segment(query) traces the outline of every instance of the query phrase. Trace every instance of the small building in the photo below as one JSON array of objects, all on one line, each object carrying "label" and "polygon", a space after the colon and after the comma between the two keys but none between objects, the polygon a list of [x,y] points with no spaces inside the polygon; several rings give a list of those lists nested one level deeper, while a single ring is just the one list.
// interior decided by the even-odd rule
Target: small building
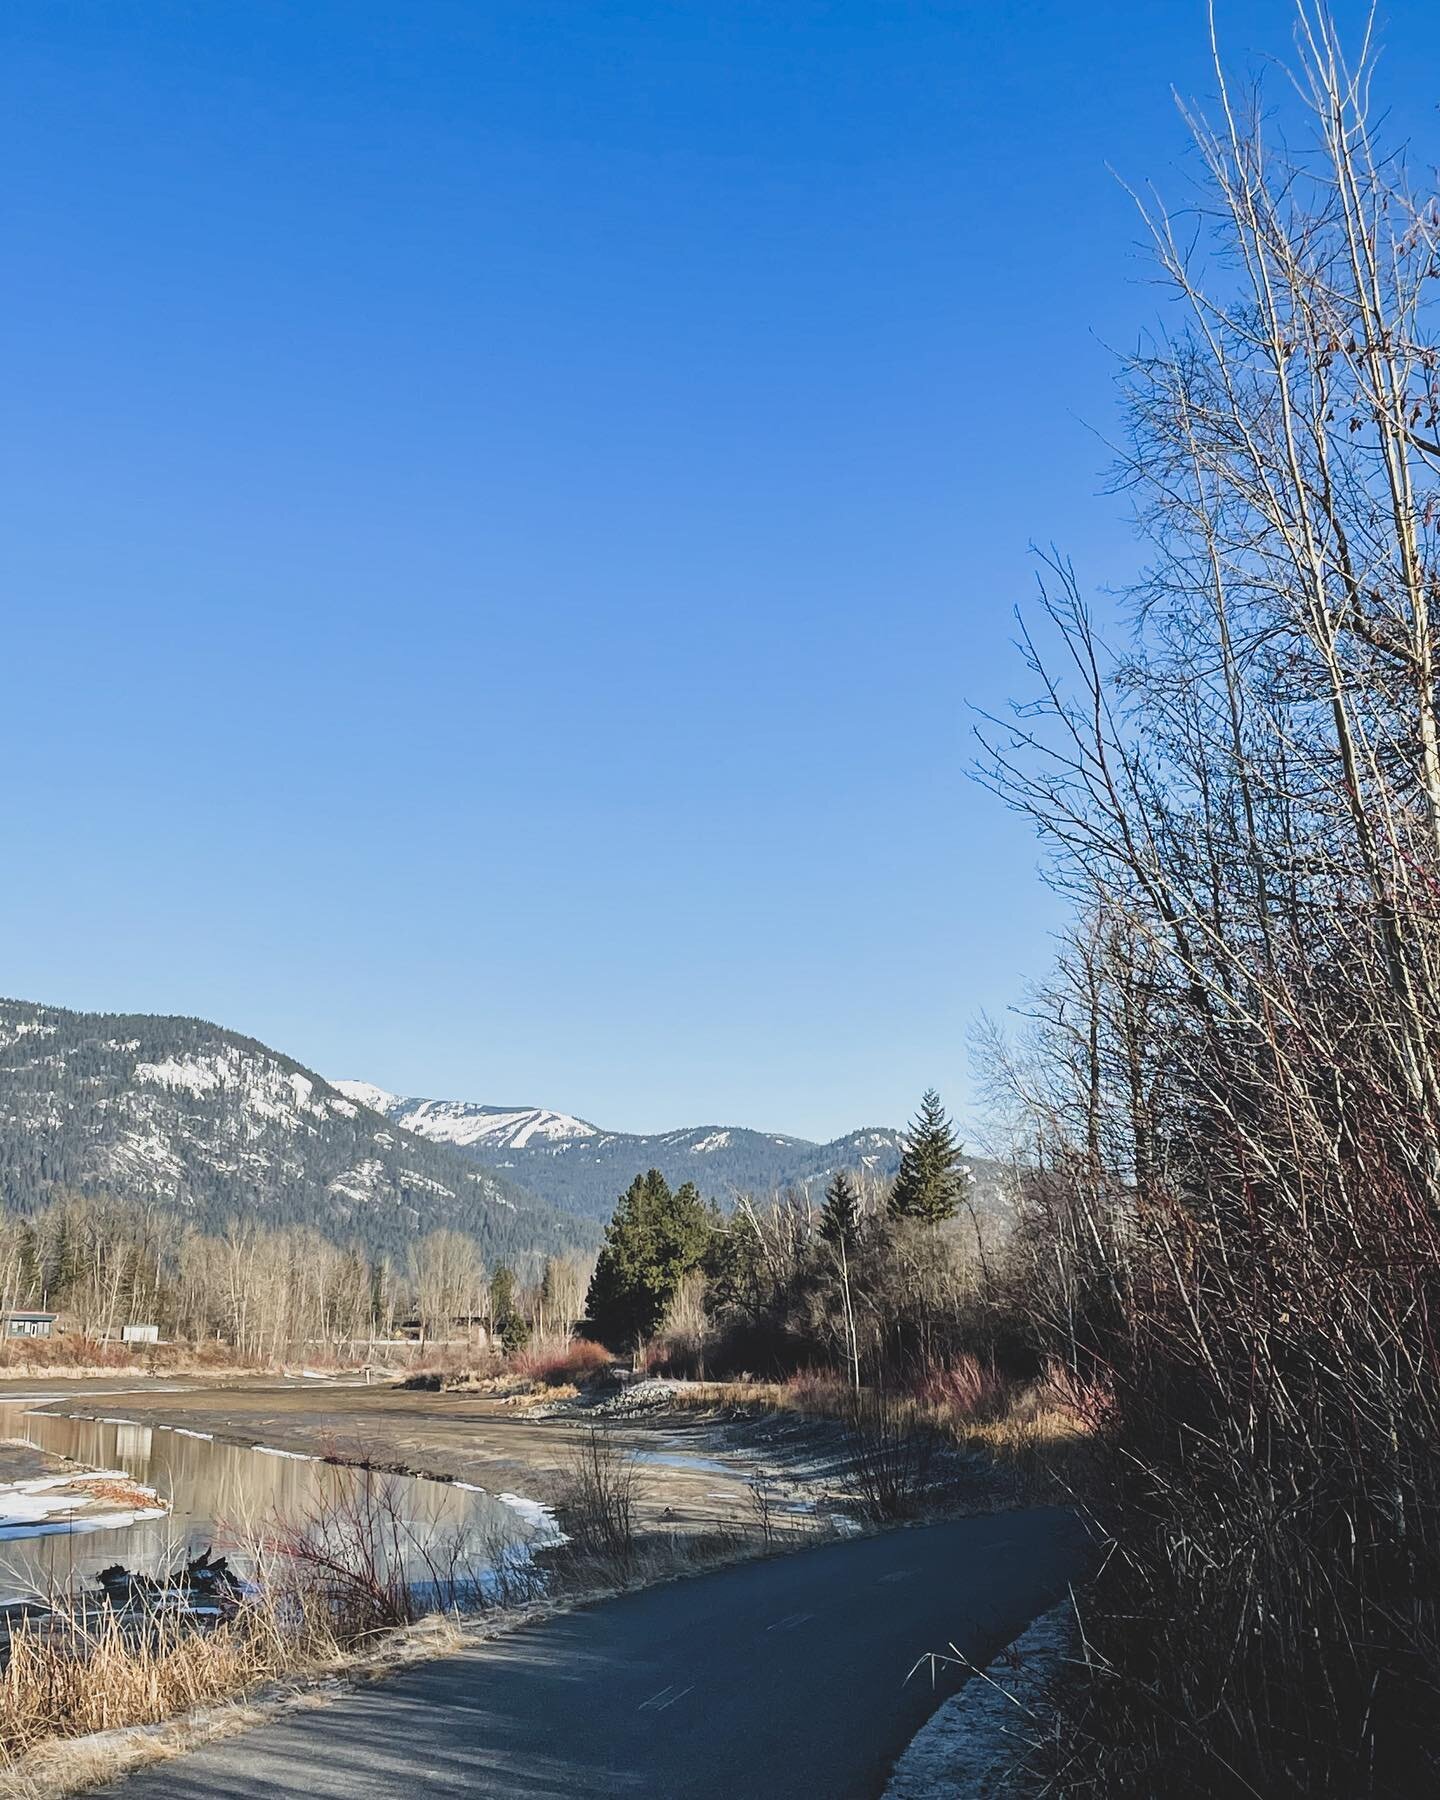
[{"label": "small building", "polygon": [[14,1338],[32,1337],[47,1338],[51,1337],[58,1314],[44,1311],[10,1310],[0,1313],[0,1326],[5,1337]]},{"label": "small building", "polygon": [[156,1344],[159,1340],[159,1328],[157,1324],[127,1323],[122,1328],[121,1337],[123,1342],[129,1344]]}]

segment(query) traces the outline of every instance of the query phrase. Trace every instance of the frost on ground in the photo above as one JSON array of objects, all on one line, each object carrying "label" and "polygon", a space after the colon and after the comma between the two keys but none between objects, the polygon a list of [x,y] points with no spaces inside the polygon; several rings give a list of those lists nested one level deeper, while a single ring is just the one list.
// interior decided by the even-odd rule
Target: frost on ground
[{"label": "frost on ground", "polygon": [[[913,1740],[896,1765],[882,1800],[1021,1800],[1029,1791],[1023,1769],[1026,1749],[1044,1731],[1049,1693],[1074,1644],[1074,1613],[1068,1601],[1038,1619],[982,1672],[972,1674],[961,1691],[945,1701]],[[929,1679],[924,1663],[911,1679]]]}]

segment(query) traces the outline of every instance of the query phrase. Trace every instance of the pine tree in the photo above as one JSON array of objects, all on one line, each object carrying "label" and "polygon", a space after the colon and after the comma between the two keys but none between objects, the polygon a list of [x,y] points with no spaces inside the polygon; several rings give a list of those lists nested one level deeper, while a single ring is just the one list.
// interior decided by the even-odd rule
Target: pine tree
[{"label": "pine tree", "polygon": [[858,1396],[860,1386],[860,1360],[851,1275],[851,1260],[859,1235],[859,1196],[848,1174],[840,1169],[827,1187],[820,1222],[820,1235],[832,1252],[839,1281],[845,1327],[846,1355],[852,1386]]},{"label": "pine tree", "polygon": [[388,1258],[379,1257],[370,1266],[370,1328],[372,1336],[387,1329],[391,1314],[389,1268]]},{"label": "pine tree", "polygon": [[618,1348],[650,1335],[657,1329],[684,1276],[701,1264],[714,1228],[713,1216],[689,1181],[673,1193],[661,1173],[653,1169],[633,1180],[608,1226],[587,1297],[587,1315],[598,1338]]},{"label": "pine tree", "polygon": [[845,1170],[837,1172],[826,1189],[819,1227],[821,1238],[834,1249],[844,1252],[847,1257],[853,1253],[859,1230],[859,1198],[855,1185]]},{"label": "pine tree", "polygon": [[490,1285],[490,1311],[493,1331],[503,1333],[514,1312],[516,1281],[513,1271],[506,1265],[501,1264],[494,1271]]},{"label": "pine tree", "polygon": [[547,1321],[553,1321],[556,1282],[555,1271],[555,1258],[547,1256],[544,1263],[538,1293],[539,1330],[543,1334],[547,1327]]},{"label": "pine tree", "polygon": [[966,1179],[960,1148],[937,1091],[931,1088],[923,1096],[921,1108],[906,1137],[899,1171],[887,1202],[891,1218],[909,1218],[934,1226],[955,1215]]}]

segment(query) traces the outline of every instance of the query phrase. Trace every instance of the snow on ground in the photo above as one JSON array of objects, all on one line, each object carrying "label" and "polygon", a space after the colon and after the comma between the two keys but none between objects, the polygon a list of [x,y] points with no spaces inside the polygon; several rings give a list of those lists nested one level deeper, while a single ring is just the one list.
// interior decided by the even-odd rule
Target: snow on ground
[{"label": "snow on ground", "polygon": [[[1075,1627],[1073,1608],[1067,1602],[1039,1618],[982,1672],[971,1675],[960,1692],[945,1700],[898,1760],[882,1800],[934,1800],[942,1794],[952,1800],[1019,1800],[1032,1790],[1017,1768],[1029,1743],[1044,1731],[1049,1691],[1074,1647]],[[929,1681],[926,1667],[918,1666],[911,1680]]]},{"label": "snow on ground", "polygon": [[413,1170],[406,1168],[401,1170],[402,1177],[413,1187],[449,1198],[454,1198],[454,1191],[440,1183]]},{"label": "snow on ground", "polygon": [[553,1512],[539,1501],[511,1493],[500,1493],[494,1497],[522,1519],[534,1532],[526,1547],[533,1549],[562,1544],[567,1540]]},{"label": "snow on ground", "polygon": [[136,1062],[132,1075],[135,1081],[188,1092],[197,1097],[226,1085],[234,1073],[221,1056],[179,1058],[171,1056],[158,1063]]},{"label": "snow on ground", "polygon": [[461,1102],[420,1101],[408,1104],[397,1117],[400,1124],[424,1137],[463,1146],[486,1143],[522,1148],[537,1138],[547,1141],[561,1141],[594,1135],[594,1128],[572,1116],[533,1108],[508,1109],[483,1107]]},{"label": "snow on ground", "polygon": [[110,1160],[113,1169],[149,1176],[158,1183],[167,1184],[172,1192],[184,1173],[183,1164],[163,1135],[155,1128],[147,1130],[125,1129],[111,1149]]},{"label": "snow on ground", "polygon": [[240,1095],[247,1113],[262,1120],[282,1121],[294,1128],[299,1114],[325,1120],[333,1110],[352,1117],[355,1109],[348,1099],[330,1100],[316,1097],[314,1081],[297,1071],[284,1072],[272,1057],[248,1055],[232,1045],[206,1055],[170,1056],[158,1062],[136,1062],[132,1072],[134,1082],[196,1097],[222,1091]]},{"label": "snow on ground", "polygon": [[[42,1536],[120,1528],[138,1521],[163,1517],[168,1509],[155,1491],[138,1483],[124,1472],[111,1470],[36,1477],[0,1487],[0,1542]],[[115,1498],[122,1489],[134,1498],[130,1505]]]},{"label": "snow on ground", "polygon": [[37,1020],[7,1020],[0,1024],[0,1047],[9,1047],[26,1035],[51,1036],[56,1034],[58,1028],[55,1024]]},{"label": "snow on ground", "polygon": [[531,1120],[520,1128],[510,1140],[513,1147],[523,1147],[536,1137],[549,1140],[567,1140],[579,1137],[584,1138],[595,1135],[595,1128],[570,1115],[538,1110]]}]

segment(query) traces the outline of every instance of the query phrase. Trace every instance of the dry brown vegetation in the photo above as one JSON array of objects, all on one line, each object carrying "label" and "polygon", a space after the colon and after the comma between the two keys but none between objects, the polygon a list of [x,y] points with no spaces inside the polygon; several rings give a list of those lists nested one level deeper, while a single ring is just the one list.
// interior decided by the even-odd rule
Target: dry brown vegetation
[{"label": "dry brown vegetation", "polygon": [[222,1698],[244,1693],[278,1672],[333,1663],[342,1646],[331,1634],[282,1616],[274,1605],[249,1608],[242,1622],[203,1632],[174,1612],[149,1621],[142,1630],[108,1609],[96,1610],[77,1604],[61,1607],[51,1618],[13,1630],[0,1683],[0,1748],[11,1763],[50,1739],[163,1720]]},{"label": "dry brown vegetation", "polygon": [[1038,998],[1036,1041],[1007,1067],[1031,1223],[1029,1268],[1015,1294],[1093,1402],[1107,1477],[1094,1511],[1110,1551],[1084,1616],[1086,1660],[1050,1779],[1063,1794],[1409,1796],[1440,1786],[1440,808],[1440,716],[1434,636],[1440,599],[1440,198],[1378,146],[1368,109],[1371,66],[1347,67],[1328,22],[1302,10],[1294,94],[1304,116],[1292,151],[1217,66],[1216,122],[1191,117],[1203,180],[1196,204],[1177,217],[1144,200],[1173,325],[1126,364],[1131,444],[1123,467],[1155,555],[1127,652],[1108,651],[1066,566],[1056,566],[1045,604],[1047,639],[1030,644],[1040,699],[993,747],[992,779],[1046,831],[1080,919],[1051,990]]},{"label": "dry brown vegetation", "polygon": [[270,1679],[343,1667],[380,1640],[432,1614],[458,1617],[536,1597],[541,1583],[530,1561],[457,1532],[416,1533],[405,1518],[400,1488],[385,1474],[359,1473],[302,1520],[272,1520],[247,1533],[242,1552],[255,1577],[248,1592],[224,1584],[202,1614],[191,1611],[180,1581],[140,1577],[107,1601],[91,1591],[62,1590],[46,1597],[46,1609],[11,1624],[0,1681],[0,1754],[12,1765],[51,1739],[165,1720],[218,1700],[243,1696]]},{"label": "dry brown vegetation", "polygon": [[[950,1480],[944,1452],[969,1451],[983,1453],[1003,1480],[995,1493],[1012,1501],[1054,1501],[1090,1494],[1103,1465],[1092,1396],[1079,1392],[1066,1369],[1057,1362],[1038,1377],[1004,1377],[991,1368],[976,1376],[976,1359],[960,1355],[950,1373],[934,1371],[911,1391],[866,1387],[858,1397],[846,1377],[835,1370],[806,1370],[782,1380],[686,1381],[668,1391],[665,1407],[732,1418],[772,1413],[833,1424],[850,1441],[858,1463],[876,1465],[877,1482],[851,1484],[861,1514],[876,1523],[975,1502],[976,1494]],[[906,1477],[896,1480],[896,1463]]]}]

